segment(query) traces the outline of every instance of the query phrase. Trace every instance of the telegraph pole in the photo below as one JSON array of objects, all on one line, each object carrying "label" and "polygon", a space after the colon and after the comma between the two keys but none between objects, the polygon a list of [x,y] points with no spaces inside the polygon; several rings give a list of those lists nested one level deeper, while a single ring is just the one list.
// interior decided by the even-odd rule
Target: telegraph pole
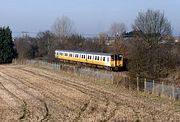
[{"label": "telegraph pole", "polygon": [[28,32],[24,31],[20,32],[22,33],[22,37],[26,38],[28,34]]}]

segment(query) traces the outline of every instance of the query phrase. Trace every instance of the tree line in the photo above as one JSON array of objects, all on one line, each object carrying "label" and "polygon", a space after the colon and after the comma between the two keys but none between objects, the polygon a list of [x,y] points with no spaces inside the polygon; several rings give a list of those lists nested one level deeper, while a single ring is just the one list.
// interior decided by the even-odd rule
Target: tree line
[{"label": "tree line", "polygon": [[132,31],[127,33],[127,28],[124,23],[118,22],[113,23],[110,28],[108,32],[100,32],[97,37],[84,37],[81,35],[76,33],[73,29],[73,23],[69,18],[64,16],[56,20],[53,25],[51,31],[39,32],[35,37],[31,37],[27,35],[20,37],[14,39],[15,48],[17,51],[17,57],[21,59],[27,58],[28,59],[36,58],[49,61],[55,61],[54,56],[54,50],[59,49],[75,50],[84,51],[104,52],[115,53],[119,53],[123,54],[128,61],[128,69],[131,76],[136,77],[160,78],[165,77],[176,69],[180,67],[180,43],[174,43],[174,39],[172,35],[172,29],[171,24],[165,16],[164,14],[157,10],[148,10],[145,12],[139,12],[132,26]]}]

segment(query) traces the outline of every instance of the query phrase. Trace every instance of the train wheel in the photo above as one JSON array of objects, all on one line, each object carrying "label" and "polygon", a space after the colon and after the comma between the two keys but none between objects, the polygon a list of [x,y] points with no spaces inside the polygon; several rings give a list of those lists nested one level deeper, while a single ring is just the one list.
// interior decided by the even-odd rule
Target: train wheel
[{"label": "train wheel", "polygon": [[120,69],[117,67],[113,67],[113,69],[112,67],[113,71],[118,71]]}]

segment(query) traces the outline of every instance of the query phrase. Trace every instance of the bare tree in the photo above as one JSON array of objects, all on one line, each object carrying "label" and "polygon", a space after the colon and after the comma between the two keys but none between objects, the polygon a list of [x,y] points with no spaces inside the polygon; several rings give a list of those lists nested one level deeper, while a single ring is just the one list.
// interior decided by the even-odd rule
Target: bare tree
[{"label": "bare tree", "polygon": [[106,42],[108,38],[108,34],[105,32],[100,32],[99,35],[99,43],[101,47],[101,52],[105,52],[106,48]]},{"label": "bare tree", "polygon": [[144,41],[146,41],[150,48],[151,47],[157,45],[158,43],[168,36],[170,36],[172,31],[171,25],[170,23],[164,15],[163,13],[160,13],[160,11],[147,10],[147,12],[139,12],[138,17],[137,17],[133,26],[133,29],[137,32],[137,36],[141,37]]},{"label": "bare tree", "polygon": [[99,38],[100,44],[105,45],[106,41],[108,37],[108,34],[105,32],[100,32],[99,34]]},{"label": "bare tree", "polygon": [[36,39],[28,36],[24,37],[16,38],[14,42],[15,44],[16,49],[18,54],[18,58],[23,59],[23,58],[27,58],[29,59],[34,58],[37,54],[37,46]]},{"label": "bare tree", "polygon": [[168,36],[171,36],[171,25],[170,23],[164,15],[164,14],[159,12],[159,11],[148,10],[145,13],[141,12],[138,15],[133,26],[134,31],[136,32],[136,36],[134,39],[134,43],[132,43],[132,46],[129,51],[131,71],[132,72],[139,76],[144,77],[158,78],[167,76],[169,70],[173,68],[174,66],[173,60],[173,56],[171,52],[172,48],[168,43],[162,43],[162,41],[168,41]]},{"label": "bare tree", "polygon": [[47,56],[49,54],[51,45],[53,42],[52,43],[52,38],[54,38],[54,37],[53,33],[49,31],[44,31],[46,32],[40,32],[38,33],[36,39],[37,37],[38,51],[38,56],[41,57]]},{"label": "bare tree", "polygon": [[124,23],[116,23],[116,22],[112,24],[110,28],[110,32],[111,36],[115,37],[119,36],[120,38],[125,31],[126,33],[126,27]]},{"label": "bare tree", "polygon": [[52,28],[54,32],[56,35],[56,36],[60,37],[64,37],[69,36],[71,35],[73,30],[72,31],[73,27],[73,24],[71,20],[71,19],[66,16],[62,16],[61,18],[57,18],[55,22],[54,23]]}]

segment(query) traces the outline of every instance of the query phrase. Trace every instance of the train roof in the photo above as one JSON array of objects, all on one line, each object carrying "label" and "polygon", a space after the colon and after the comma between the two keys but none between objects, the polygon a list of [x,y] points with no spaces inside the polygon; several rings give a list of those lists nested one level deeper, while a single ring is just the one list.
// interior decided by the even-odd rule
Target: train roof
[{"label": "train roof", "polygon": [[65,52],[77,53],[90,54],[97,55],[110,56],[114,54],[111,53],[105,53],[93,52],[89,52],[81,51],[67,50],[54,50],[56,51]]}]

